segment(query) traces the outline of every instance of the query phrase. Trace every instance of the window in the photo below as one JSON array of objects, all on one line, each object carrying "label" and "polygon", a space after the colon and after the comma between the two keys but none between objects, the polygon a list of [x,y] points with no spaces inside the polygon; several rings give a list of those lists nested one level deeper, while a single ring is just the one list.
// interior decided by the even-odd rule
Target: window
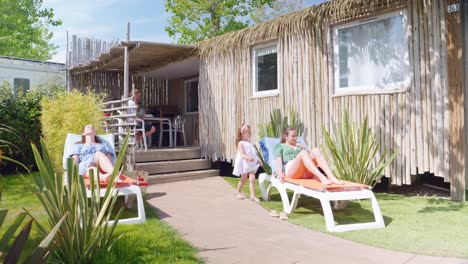
[{"label": "window", "polygon": [[29,92],[30,86],[30,81],[29,79],[19,78],[14,78],[14,91],[15,95],[18,95],[19,93],[26,94],[28,90]]},{"label": "window", "polygon": [[194,113],[198,112],[198,79],[191,79],[193,80],[189,80],[185,81],[185,112],[188,113]]},{"label": "window", "polygon": [[334,38],[334,78],[335,94],[341,94],[378,93],[385,93],[407,89],[409,87],[411,78],[409,62],[409,58],[407,17],[405,11],[397,11],[383,15],[349,23],[338,26],[333,29]]},{"label": "window", "polygon": [[279,93],[278,84],[278,69],[277,48],[277,44],[270,43],[255,47],[253,50],[253,83],[254,90],[253,92],[254,96],[276,95]]}]

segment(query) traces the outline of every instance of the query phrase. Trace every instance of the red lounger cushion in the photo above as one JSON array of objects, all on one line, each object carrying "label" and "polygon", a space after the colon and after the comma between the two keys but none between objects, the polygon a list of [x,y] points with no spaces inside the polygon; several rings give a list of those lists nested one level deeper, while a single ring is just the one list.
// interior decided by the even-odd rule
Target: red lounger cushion
[{"label": "red lounger cushion", "polygon": [[[125,176],[126,175],[121,175],[120,178],[121,182],[116,182],[116,187],[127,187],[133,185],[137,185],[138,181],[129,177]],[[109,182],[103,179],[101,179],[100,182],[100,187],[103,188],[107,187],[107,186]],[[88,188],[90,186],[90,182],[89,178],[85,176],[84,179],[85,184]]]}]

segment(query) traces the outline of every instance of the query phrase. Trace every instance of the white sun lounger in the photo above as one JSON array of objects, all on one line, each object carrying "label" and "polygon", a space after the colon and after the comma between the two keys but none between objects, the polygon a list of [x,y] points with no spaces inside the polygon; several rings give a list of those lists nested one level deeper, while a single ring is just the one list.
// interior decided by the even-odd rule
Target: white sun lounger
[{"label": "white sun lounger", "polygon": [[[126,203],[128,200],[128,195],[136,195],[138,215],[136,217],[119,219],[118,224],[136,224],[145,222],[146,219],[143,198],[140,187],[137,185],[130,184],[126,185],[117,186],[115,189],[119,196],[124,196]],[[66,171],[66,162],[72,150],[72,145],[76,142],[81,140],[81,135],[73,134],[68,132],[65,142],[63,160],[63,167]],[[113,151],[112,156],[112,162],[115,163],[115,157],[114,138],[113,134],[109,134],[105,135],[99,135],[100,139],[103,140],[103,144],[109,144],[109,145]],[[103,185],[100,190],[100,195],[104,197],[106,190]],[[88,198],[92,194],[88,188],[87,192]],[[115,222],[113,220],[108,222],[109,225],[111,225]]]},{"label": "white sun lounger", "polygon": [[[370,188],[356,187],[358,184],[348,183],[351,185],[344,185],[345,187],[339,188],[341,191],[331,188],[333,186],[328,186],[324,188],[321,187],[316,184],[317,188],[306,187],[300,184],[302,180],[291,180],[292,182],[281,182],[277,177],[262,173],[259,177],[259,183],[262,196],[265,201],[268,201],[271,188],[275,187],[279,192],[282,200],[284,212],[288,214],[292,213],[296,207],[299,197],[303,195],[316,198],[320,200],[324,215],[327,229],[330,232],[341,232],[354,230],[378,228],[384,228],[385,226],[383,218],[378,204],[373,192]],[[336,225],[334,219],[333,212],[329,201],[353,200],[357,199],[370,199],[371,201],[375,222],[350,224]],[[289,201],[287,190],[294,191],[291,201]],[[304,180],[307,181],[316,181],[314,180]]]}]

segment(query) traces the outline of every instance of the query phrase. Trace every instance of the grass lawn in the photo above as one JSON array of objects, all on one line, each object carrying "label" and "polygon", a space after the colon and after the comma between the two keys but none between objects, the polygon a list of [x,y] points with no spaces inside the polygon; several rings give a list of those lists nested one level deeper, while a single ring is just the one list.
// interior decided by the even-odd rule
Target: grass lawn
[{"label": "grass lawn", "polygon": [[[95,263],[203,263],[203,260],[197,257],[197,249],[181,238],[178,233],[165,223],[157,219],[154,209],[147,205],[146,210],[147,221],[143,224],[131,225],[119,225],[116,229],[116,234],[125,233],[124,237],[117,241],[109,252],[104,250],[95,256]],[[12,221],[17,212],[24,208],[31,212],[40,223],[45,223],[47,217],[40,203],[20,177],[9,176],[4,178],[6,187],[2,197],[1,208],[6,208],[10,209],[6,223],[6,227]],[[39,235],[33,227],[31,243],[29,243],[30,248],[39,243],[40,239]],[[32,183],[32,176],[28,174],[25,178],[27,183]]]},{"label": "grass lawn", "polygon": [[[341,233],[330,233],[326,231],[325,223],[321,206],[318,199],[302,196],[299,200],[296,210],[289,217],[288,222],[364,244],[399,251],[428,255],[462,258],[468,258],[468,207],[468,203],[453,202],[445,198],[408,196],[384,193],[375,193],[384,218],[386,228],[382,229],[360,230]],[[353,223],[373,220],[373,215],[370,209],[371,205],[369,201],[351,201],[346,209],[334,211],[335,221],[339,224]],[[282,203],[278,192],[273,187],[270,201],[260,203],[267,210],[273,209],[282,212]],[[238,178],[225,177],[226,181],[236,187],[239,180]],[[244,193],[249,196],[248,183],[243,188]],[[259,187],[256,183],[257,196],[261,197]]]}]

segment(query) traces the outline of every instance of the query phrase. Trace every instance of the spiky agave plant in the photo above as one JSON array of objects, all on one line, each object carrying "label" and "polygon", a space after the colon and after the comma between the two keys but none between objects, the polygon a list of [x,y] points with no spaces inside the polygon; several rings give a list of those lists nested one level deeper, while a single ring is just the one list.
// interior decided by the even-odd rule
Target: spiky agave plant
[{"label": "spiky agave plant", "polygon": [[[102,197],[98,182],[99,175],[90,174],[90,187],[86,186],[83,178],[79,175],[77,167],[70,157],[67,161],[67,170],[65,176],[60,172],[55,172],[45,144],[41,141],[42,157],[36,147],[32,145],[40,177],[35,180],[36,194],[46,211],[50,225],[54,226],[64,214],[69,214],[60,230],[64,237],[58,245],[56,255],[58,261],[68,263],[90,263],[95,253],[101,249],[109,249],[119,237],[114,236],[114,231],[123,208],[120,209],[114,219],[114,223],[109,225],[113,209],[117,199],[117,193],[113,184],[108,184]],[[115,167],[109,181],[114,182],[119,172],[127,147],[129,135],[127,135],[116,162]],[[67,177],[67,184],[64,184],[64,176]]]},{"label": "spiky agave plant", "polygon": [[333,122],[331,135],[323,126],[322,128],[325,144],[321,146],[322,151],[333,168],[335,174],[339,179],[356,182],[372,186],[375,186],[383,176],[384,169],[393,161],[399,151],[397,150],[390,155],[385,149],[377,161],[376,156],[380,149],[380,144],[378,144],[368,125],[367,115],[362,124],[359,125],[350,121],[348,112],[346,110],[341,125]]}]

